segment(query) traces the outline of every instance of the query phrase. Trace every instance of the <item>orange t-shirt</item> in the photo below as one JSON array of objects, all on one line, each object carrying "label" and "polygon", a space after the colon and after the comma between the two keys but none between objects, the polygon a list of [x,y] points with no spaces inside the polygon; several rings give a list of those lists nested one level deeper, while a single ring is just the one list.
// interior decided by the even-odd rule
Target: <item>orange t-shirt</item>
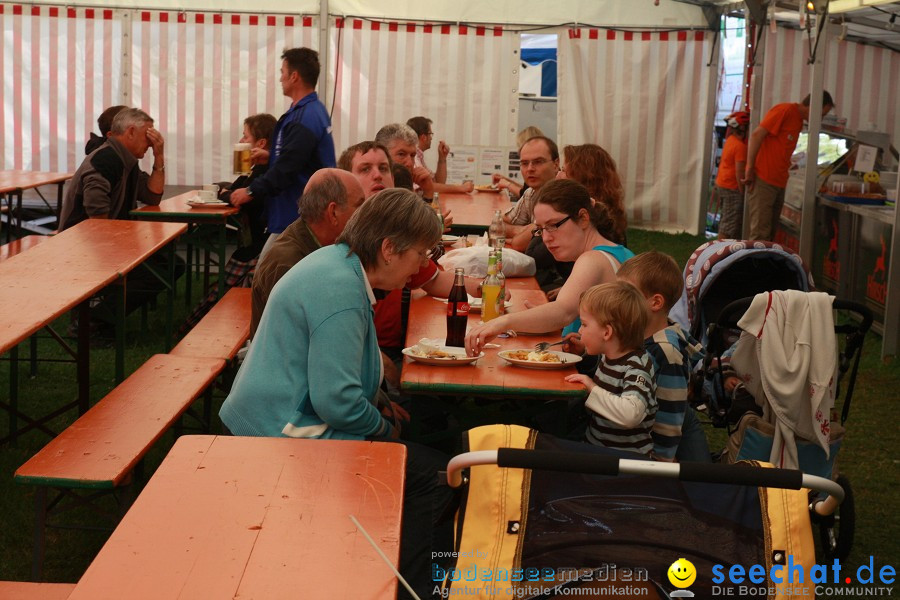
[{"label": "orange t-shirt", "polygon": [[[727,136],[724,144],[717,175],[715,182],[718,187],[733,190],[739,189],[736,167],[736,162],[741,162],[746,163],[747,157],[747,140],[735,134]],[[743,176],[743,172],[739,174]]]},{"label": "orange t-shirt", "polygon": [[757,177],[770,184],[782,188],[786,187],[791,163],[790,159],[796,146],[799,134],[802,130],[804,118],[797,103],[782,103],[775,106],[767,112],[760,125],[769,132],[763,140],[755,161],[755,168]]}]

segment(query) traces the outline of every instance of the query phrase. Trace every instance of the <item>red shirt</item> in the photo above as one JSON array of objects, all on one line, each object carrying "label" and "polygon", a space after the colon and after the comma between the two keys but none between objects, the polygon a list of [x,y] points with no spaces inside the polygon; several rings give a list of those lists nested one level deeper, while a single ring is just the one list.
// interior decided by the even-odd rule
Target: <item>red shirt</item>
[{"label": "red shirt", "polygon": [[[396,289],[390,291],[385,297],[377,301],[374,307],[374,320],[379,346],[389,348],[404,348],[404,343],[401,320],[402,300],[402,289]],[[417,289],[431,281],[437,273],[438,267],[434,261],[429,260],[428,264],[411,277],[406,286],[411,289]]]},{"label": "red shirt", "polygon": [[[725,141],[716,179],[716,185],[722,188],[733,190],[739,190],[736,168],[736,163],[741,162],[746,163],[747,157],[747,140],[735,134],[727,136]],[[743,176],[743,172],[739,174]]]},{"label": "red shirt", "polygon": [[768,134],[763,140],[755,161],[755,168],[757,177],[770,184],[782,188],[786,187],[791,163],[790,159],[796,147],[799,134],[802,130],[804,119],[800,109],[800,105],[796,103],[783,103],[775,106],[767,112],[760,125],[767,130]]}]

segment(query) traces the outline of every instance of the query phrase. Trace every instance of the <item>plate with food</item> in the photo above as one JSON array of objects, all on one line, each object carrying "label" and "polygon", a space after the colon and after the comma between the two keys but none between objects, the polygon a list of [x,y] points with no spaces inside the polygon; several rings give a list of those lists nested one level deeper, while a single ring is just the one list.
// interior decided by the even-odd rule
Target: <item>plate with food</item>
[{"label": "plate with food", "polygon": [[454,244],[460,240],[459,236],[454,235],[444,234],[440,240],[445,244]]},{"label": "plate with food", "polygon": [[420,344],[403,349],[402,354],[417,362],[434,366],[461,366],[473,363],[484,356],[483,351],[477,356],[472,357],[467,356],[465,349],[457,347],[441,346],[435,345],[418,343]]},{"label": "plate with food", "polygon": [[532,349],[517,349],[515,350],[506,350],[498,352],[498,356],[510,363],[516,366],[525,368],[542,369],[559,369],[568,367],[581,361],[582,357],[578,355],[559,351],[551,351],[539,352]]},{"label": "plate with food", "polygon": [[479,192],[490,192],[497,193],[501,191],[499,187],[492,185],[478,185],[473,188]]}]

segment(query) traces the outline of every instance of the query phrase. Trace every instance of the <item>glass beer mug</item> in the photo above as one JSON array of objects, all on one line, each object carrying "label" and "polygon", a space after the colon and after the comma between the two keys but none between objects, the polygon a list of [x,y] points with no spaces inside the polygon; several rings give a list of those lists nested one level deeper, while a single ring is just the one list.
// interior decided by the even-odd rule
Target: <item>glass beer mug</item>
[{"label": "glass beer mug", "polygon": [[251,144],[247,143],[236,143],[234,146],[233,161],[233,173],[236,175],[249,175],[251,171]]}]

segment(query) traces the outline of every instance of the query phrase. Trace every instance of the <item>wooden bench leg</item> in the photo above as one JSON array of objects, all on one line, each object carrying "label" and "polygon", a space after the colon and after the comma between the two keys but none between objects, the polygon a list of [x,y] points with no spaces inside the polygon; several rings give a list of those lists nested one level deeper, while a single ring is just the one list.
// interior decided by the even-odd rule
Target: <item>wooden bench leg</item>
[{"label": "wooden bench leg", "polygon": [[32,578],[35,582],[40,580],[43,566],[45,546],[45,530],[47,514],[47,488],[44,486],[39,486],[35,493],[35,507],[36,515],[35,519],[34,540],[33,560],[32,569]]},{"label": "wooden bench leg", "polygon": [[37,345],[37,335],[33,335],[29,337],[30,359],[30,377],[32,378],[36,377],[37,373],[37,354],[38,350]]}]

